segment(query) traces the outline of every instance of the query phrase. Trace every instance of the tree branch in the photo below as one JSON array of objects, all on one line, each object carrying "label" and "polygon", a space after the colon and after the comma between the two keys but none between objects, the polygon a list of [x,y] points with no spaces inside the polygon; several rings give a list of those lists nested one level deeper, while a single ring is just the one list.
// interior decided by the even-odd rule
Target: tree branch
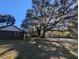
[{"label": "tree branch", "polygon": [[76,13],[75,12],[71,15],[71,13],[69,13],[65,15],[60,17],[53,23],[51,27],[45,30],[46,31],[47,31],[53,28],[53,26],[54,26],[62,19],[68,16],[71,16],[75,15]]}]

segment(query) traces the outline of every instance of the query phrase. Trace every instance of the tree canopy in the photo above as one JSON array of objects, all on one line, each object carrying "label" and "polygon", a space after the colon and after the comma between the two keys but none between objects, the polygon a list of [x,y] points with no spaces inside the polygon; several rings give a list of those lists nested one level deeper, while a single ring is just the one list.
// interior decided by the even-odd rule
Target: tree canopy
[{"label": "tree canopy", "polygon": [[0,15],[0,23],[5,23],[5,25],[14,25],[15,23],[15,18],[11,15]]},{"label": "tree canopy", "polygon": [[77,0],[32,0],[32,9],[29,9],[26,14],[26,17],[23,21],[22,25],[20,26],[24,29],[28,29],[27,28],[29,25],[34,26],[36,27],[37,31],[39,37],[44,37],[45,36],[45,32],[49,31],[50,30],[57,24],[61,21],[64,20],[69,19],[73,20],[71,19],[77,19],[78,15],[78,13],[77,15],[78,11],[77,8],[78,10]]}]

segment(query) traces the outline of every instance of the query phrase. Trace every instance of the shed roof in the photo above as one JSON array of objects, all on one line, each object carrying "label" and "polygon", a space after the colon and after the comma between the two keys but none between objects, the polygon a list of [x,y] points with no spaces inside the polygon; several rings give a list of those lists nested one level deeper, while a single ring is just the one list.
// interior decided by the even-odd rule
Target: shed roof
[{"label": "shed roof", "polygon": [[8,26],[4,26],[0,27],[0,30],[11,31],[18,31],[22,32],[23,30],[17,27],[18,26],[10,25],[6,25]]}]

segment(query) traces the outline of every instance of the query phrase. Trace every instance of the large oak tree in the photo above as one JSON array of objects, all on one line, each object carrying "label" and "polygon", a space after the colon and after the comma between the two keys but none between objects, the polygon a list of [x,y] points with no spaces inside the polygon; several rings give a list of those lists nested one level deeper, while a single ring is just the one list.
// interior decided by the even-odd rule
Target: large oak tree
[{"label": "large oak tree", "polygon": [[27,29],[29,25],[34,26],[35,26],[39,37],[44,37],[46,32],[50,30],[57,24],[61,21],[67,19],[77,19],[77,14],[78,10],[76,9],[78,9],[77,0],[32,0],[32,6],[33,8],[28,10],[26,14],[26,17],[23,22],[21,26],[23,29]]}]

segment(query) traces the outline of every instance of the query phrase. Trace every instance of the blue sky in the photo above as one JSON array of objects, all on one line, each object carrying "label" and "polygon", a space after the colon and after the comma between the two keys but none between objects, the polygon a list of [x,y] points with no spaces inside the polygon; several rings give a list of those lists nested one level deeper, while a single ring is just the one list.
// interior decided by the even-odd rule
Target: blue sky
[{"label": "blue sky", "polygon": [[16,20],[16,24],[15,25],[19,27],[20,27],[22,21],[25,17],[26,13],[26,11],[32,7],[32,3],[31,0],[0,0],[0,14],[9,14],[14,16]]}]

